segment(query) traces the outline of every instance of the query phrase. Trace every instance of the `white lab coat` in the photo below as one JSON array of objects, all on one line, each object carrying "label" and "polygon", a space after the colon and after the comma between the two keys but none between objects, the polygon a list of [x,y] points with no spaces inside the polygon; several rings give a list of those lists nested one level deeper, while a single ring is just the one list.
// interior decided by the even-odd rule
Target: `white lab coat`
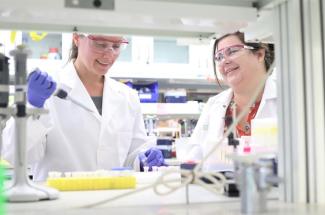
[{"label": "white lab coat", "polygon": [[[62,86],[69,91],[69,95],[93,111],[92,113],[75,104],[70,101],[64,100],[53,96],[46,101],[45,108],[49,109],[49,114],[42,115],[39,120],[30,118],[28,119],[27,130],[27,140],[28,162],[31,165],[34,179],[38,181],[46,179],[49,171],[71,172],[72,171],[92,171],[100,169],[109,169],[113,167],[131,166],[137,169],[140,164],[136,158],[140,150],[144,150],[154,144],[154,140],[149,138],[146,134],[138,96],[136,92],[127,86],[110,78],[106,74],[103,95],[102,115],[99,114],[95,105],[78,76],[73,64],[69,63],[64,70],[58,74],[58,86]],[[4,130],[3,135],[4,146],[3,151],[4,160],[5,159],[13,163],[14,129],[14,120],[11,119]]]},{"label": "white lab coat", "polygon": [[[188,155],[187,159],[192,160],[200,160],[209,152],[211,148],[221,140],[224,134],[225,119],[224,119],[227,108],[231,100],[233,93],[232,89],[229,89],[215,96],[210,98],[204,108],[192,135],[189,141],[189,144],[193,144],[193,148]],[[255,118],[277,118],[276,92],[276,83],[274,77],[270,76],[266,82],[260,106],[256,115]],[[225,140],[221,145],[219,149],[214,152],[203,165],[202,168],[206,170],[228,170],[232,168],[232,163],[226,155],[233,149],[228,146]]]}]

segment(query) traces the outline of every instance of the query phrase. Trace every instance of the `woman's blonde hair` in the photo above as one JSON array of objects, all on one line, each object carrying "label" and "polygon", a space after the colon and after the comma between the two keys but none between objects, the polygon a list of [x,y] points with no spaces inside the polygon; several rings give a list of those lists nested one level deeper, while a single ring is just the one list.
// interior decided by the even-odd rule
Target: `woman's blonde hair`
[{"label": "woman's blonde hair", "polygon": [[70,52],[69,55],[68,62],[73,61],[78,57],[78,48],[74,42],[73,38],[72,41]]}]

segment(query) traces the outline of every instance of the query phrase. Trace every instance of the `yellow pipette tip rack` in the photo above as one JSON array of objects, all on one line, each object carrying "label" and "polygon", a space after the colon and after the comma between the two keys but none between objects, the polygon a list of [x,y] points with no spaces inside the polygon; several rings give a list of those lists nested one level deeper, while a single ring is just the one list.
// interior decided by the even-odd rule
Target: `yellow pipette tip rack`
[{"label": "yellow pipette tip rack", "polygon": [[117,176],[111,175],[113,176],[89,176],[83,177],[85,176],[79,177],[80,176],[74,177],[49,177],[46,182],[48,186],[55,188],[61,191],[76,191],[95,190],[118,189],[134,189],[136,186],[136,177],[131,175],[127,175]]}]

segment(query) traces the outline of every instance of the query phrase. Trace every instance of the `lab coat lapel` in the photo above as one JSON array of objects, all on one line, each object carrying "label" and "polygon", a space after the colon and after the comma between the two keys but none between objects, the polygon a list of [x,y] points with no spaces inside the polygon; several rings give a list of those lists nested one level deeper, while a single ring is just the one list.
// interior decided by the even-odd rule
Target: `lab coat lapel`
[{"label": "lab coat lapel", "polygon": [[120,106],[122,105],[124,100],[125,100],[122,95],[119,86],[115,83],[116,82],[107,76],[105,76],[105,83],[104,87],[103,100],[102,115],[104,119],[104,120],[107,124],[115,114],[120,110]]},{"label": "lab coat lapel", "polygon": [[275,80],[274,81],[272,77],[269,77],[266,82],[265,85],[263,95],[260,106],[257,113],[256,114],[256,118],[258,118],[263,112],[263,111],[267,105],[266,105],[269,101],[274,100],[275,100],[277,96]]},{"label": "lab coat lapel", "polygon": [[67,65],[66,69],[63,70],[59,77],[60,77],[60,81],[61,87],[65,89],[68,93],[70,97],[82,104],[91,110],[92,110],[91,114],[92,113],[99,121],[101,117],[98,112],[96,107],[87,91],[79,77],[72,62]]},{"label": "lab coat lapel", "polygon": [[210,122],[209,131],[211,131],[207,133],[214,135],[222,135],[214,138],[221,138],[224,132],[223,133],[224,125],[224,119],[226,111],[233,94],[233,92],[230,88],[222,93],[223,94],[218,96],[221,96],[217,99],[216,100],[212,107],[210,117],[211,115]]}]

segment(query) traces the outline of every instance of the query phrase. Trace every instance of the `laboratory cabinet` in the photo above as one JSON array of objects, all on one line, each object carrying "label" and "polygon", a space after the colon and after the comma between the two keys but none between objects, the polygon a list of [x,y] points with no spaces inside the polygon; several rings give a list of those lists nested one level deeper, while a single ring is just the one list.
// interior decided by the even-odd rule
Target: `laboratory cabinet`
[{"label": "laboratory cabinet", "polygon": [[155,115],[159,117],[161,119],[182,118],[189,118],[198,119],[203,107],[203,105],[198,102],[194,101],[189,101],[191,102],[183,103],[141,103],[142,112],[143,112],[145,116]]},{"label": "laboratory cabinet", "polygon": [[189,39],[183,38],[177,38],[155,37],[143,37],[133,36],[132,40],[134,44],[133,47],[133,62],[137,62],[147,64],[156,64],[187,65],[197,68],[202,70],[212,68],[212,57],[211,53],[212,47],[212,40]]},{"label": "laboratory cabinet", "polygon": [[132,61],[136,63],[149,64],[161,64],[165,63],[170,64],[189,64],[189,44],[179,43],[177,38],[147,37],[134,36],[128,41],[132,41],[132,55],[133,53]]},{"label": "laboratory cabinet", "polygon": [[[153,80],[153,79],[162,80],[171,79],[189,81],[193,84],[198,80],[199,82],[202,80],[206,80],[213,77],[211,50],[211,45],[206,43],[198,44],[191,44],[191,41],[184,42],[184,40],[177,38],[149,37],[132,36],[129,40],[131,44],[131,60],[125,61],[119,59],[115,65],[111,68],[110,73],[112,77],[117,78],[126,79],[128,78],[134,81]],[[208,81],[205,83],[209,84]]]}]

